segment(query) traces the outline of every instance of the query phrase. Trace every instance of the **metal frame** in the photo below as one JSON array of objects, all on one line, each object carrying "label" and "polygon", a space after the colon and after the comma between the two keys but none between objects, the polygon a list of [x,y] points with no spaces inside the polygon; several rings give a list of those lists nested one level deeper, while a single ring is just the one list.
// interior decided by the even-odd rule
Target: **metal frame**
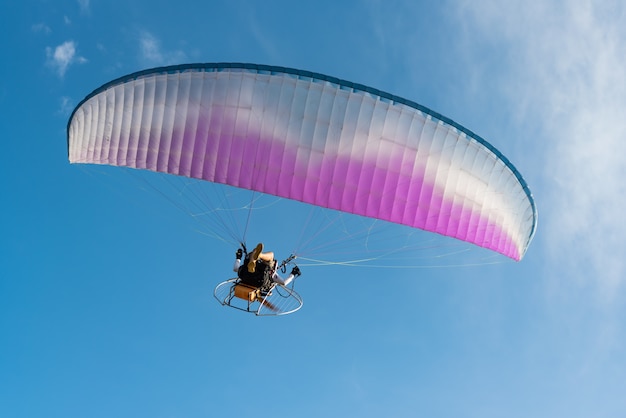
[{"label": "metal frame", "polygon": [[[240,283],[240,279],[236,278],[232,278],[218,284],[214,290],[214,296],[221,305],[230,307],[244,312],[253,313],[257,316],[278,316],[290,314],[299,310],[303,305],[303,301],[300,295],[294,289],[275,283],[274,282],[269,292],[260,299],[252,301],[240,299],[235,296],[235,286]],[[273,305],[277,310],[272,310],[269,306]]]}]

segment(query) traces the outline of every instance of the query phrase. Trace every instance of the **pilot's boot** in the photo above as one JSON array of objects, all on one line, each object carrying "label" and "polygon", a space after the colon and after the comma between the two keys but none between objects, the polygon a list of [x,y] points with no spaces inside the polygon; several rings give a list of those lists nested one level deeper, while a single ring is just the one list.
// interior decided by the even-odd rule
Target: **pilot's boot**
[{"label": "pilot's boot", "polygon": [[254,273],[256,268],[256,263],[263,249],[263,244],[259,243],[250,254],[247,268],[249,273]]}]

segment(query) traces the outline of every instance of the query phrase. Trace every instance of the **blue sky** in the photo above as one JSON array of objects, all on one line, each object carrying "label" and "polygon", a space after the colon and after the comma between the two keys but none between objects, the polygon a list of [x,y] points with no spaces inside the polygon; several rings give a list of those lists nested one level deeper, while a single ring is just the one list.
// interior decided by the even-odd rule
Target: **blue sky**
[{"label": "blue sky", "polygon": [[[271,416],[520,417],[619,417],[626,411],[623,389],[626,378],[624,285],[626,248],[624,136],[626,31],[624,6],[618,1],[445,1],[441,2],[399,1],[292,2],[284,1],[30,1],[1,3],[0,125],[4,150],[0,155],[2,206],[0,249],[0,415],[8,417],[137,417]],[[137,193],[137,185],[110,171],[88,170],[68,164],[65,127],[71,110],[84,96],[105,82],[137,70],[168,64],[223,61],[251,62],[306,69],[368,85],[423,104],[464,125],[492,143],[517,166],[533,191],[540,215],[538,232],[524,260],[471,267],[377,269],[373,268],[309,267],[296,285],[306,304],[297,314],[281,318],[258,318],[223,308],[211,297],[214,284],[228,277],[234,249],[195,231],[188,220],[162,199]],[[271,236],[272,249],[281,254],[280,240]],[[274,227],[277,235],[293,233]]]}]

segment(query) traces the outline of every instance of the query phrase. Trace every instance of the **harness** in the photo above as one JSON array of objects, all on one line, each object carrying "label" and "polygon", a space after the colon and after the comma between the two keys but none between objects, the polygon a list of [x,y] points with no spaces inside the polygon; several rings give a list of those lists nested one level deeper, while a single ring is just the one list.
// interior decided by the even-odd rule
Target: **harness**
[{"label": "harness", "polygon": [[245,257],[243,264],[238,268],[238,276],[244,284],[258,288],[262,291],[269,291],[273,282],[272,277],[276,268],[276,261],[274,260],[269,264],[267,264],[262,261],[258,260],[256,264],[255,272],[251,273],[248,270],[247,266],[249,261],[249,257]]}]

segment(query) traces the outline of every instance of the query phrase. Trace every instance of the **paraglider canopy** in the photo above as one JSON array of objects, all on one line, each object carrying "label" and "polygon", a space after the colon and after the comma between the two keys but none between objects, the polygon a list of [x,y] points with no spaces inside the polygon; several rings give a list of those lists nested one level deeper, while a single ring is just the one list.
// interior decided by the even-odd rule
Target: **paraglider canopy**
[{"label": "paraglider canopy", "polygon": [[279,67],[249,64],[219,63],[162,67],[131,74],[106,84],[87,96],[75,109],[68,123],[69,160],[73,163],[105,164],[145,169],[226,184],[341,211],[410,226],[452,237],[501,253],[516,260],[522,259],[535,232],[537,215],[533,198],[524,179],[507,158],[482,138],[460,125],[417,103],[358,84],[311,72]]}]

